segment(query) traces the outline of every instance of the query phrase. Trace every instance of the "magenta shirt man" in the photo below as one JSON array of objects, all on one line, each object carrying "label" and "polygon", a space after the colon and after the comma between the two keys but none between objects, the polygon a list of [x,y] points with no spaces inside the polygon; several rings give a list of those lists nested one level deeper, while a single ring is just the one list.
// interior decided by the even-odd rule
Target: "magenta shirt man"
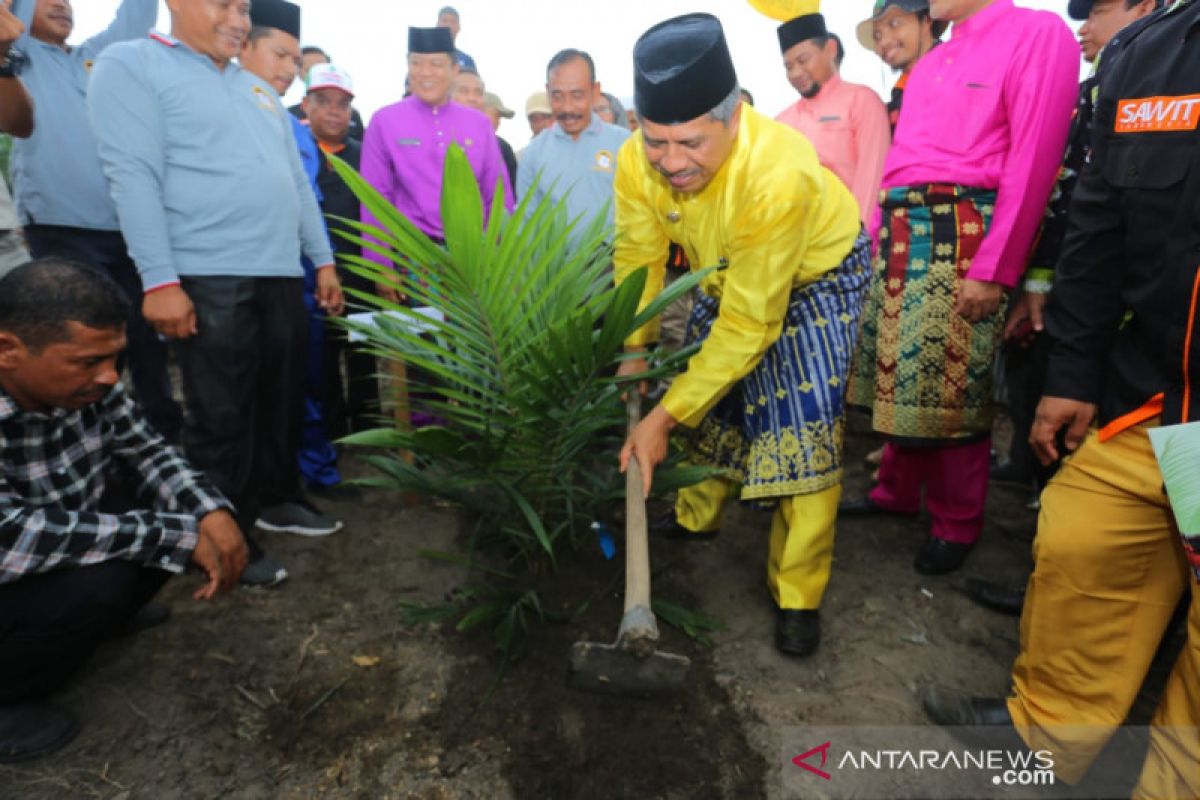
[{"label": "magenta shirt man", "polygon": [[[1068,28],[1056,15],[1015,6],[1012,0],[995,0],[953,27],[950,40],[928,54],[914,67],[905,90],[905,113],[901,119],[884,169],[883,188],[940,183],[995,189],[998,196],[991,224],[966,278],[1013,288],[1021,278],[1061,160],[1078,88],[1078,48]],[[936,17],[939,5],[957,4],[943,0],[931,4]]]},{"label": "magenta shirt man", "polygon": [[1011,0],[931,0],[933,19],[954,22],[950,40],[925,55],[913,68],[883,178],[886,212],[875,212],[888,236],[879,238],[881,251],[850,391],[854,403],[871,408],[874,428],[889,437],[876,485],[865,500],[847,506],[842,513],[915,512],[924,504],[931,516],[930,536],[913,561],[921,574],[944,574],[959,569],[983,530],[988,481],[993,404],[989,381],[1004,322],[1004,293],[1021,279],[1061,160],[1077,92],[1078,50],[1068,26],[1054,13],[1016,7]]},{"label": "magenta shirt man", "polygon": [[[500,186],[503,190],[505,209],[512,210],[512,193],[499,145],[489,119],[482,112],[450,102],[452,80],[458,68],[452,57],[453,43],[445,28],[422,29],[410,28],[409,65],[411,96],[376,113],[370,121],[362,149],[361,175],[425,234],[439,241],[444,236],[440,209],[444,161],[449,148],[455,143],[465,151],[479,184],[485,208],[490,212]],[[363,255],[382,264],[388,260],[366,248]],[[361,220],[376,226],[377,221],[364,207]]]}]

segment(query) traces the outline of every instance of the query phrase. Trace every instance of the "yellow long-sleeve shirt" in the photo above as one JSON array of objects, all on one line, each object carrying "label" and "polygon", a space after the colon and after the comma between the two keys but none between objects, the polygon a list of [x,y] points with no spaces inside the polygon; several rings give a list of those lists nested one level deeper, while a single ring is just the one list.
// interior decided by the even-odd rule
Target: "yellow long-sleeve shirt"
[{"label": "yellow long-sleeve shirt", "polygon": [[[693,428],[736,383],[751,372],[779,336],[792,289],[813,282],[842,263],[849,254],[860,230],[858,207],[848,188],[821,164],[813,147],[801,134],[742,105],[740,127],[730,156],[703,192],[680,194],[647,162],[641,133],[634,134],[620,150],[615,185],[617,235],[614,272],[618,284],[639,267],[649,267],[642,308],[662,290],[669,241],[683,246],[693,270],[719,265],[702,283],[701,290],[720,301],[719,315],[701,349],[689,361],[687,371],[676,379],[662,401],[666,411],[682,424]],[[656,321],[639,331],[627,344],[643,346],[658,339]]]}]

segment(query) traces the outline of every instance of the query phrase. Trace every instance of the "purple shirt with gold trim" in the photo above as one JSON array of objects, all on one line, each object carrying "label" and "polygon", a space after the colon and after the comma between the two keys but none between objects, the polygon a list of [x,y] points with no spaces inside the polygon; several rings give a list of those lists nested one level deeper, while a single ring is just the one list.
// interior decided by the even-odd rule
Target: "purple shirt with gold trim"
[{"label": "purple shirt with gold trim", "polygon": [[[434,239],[444,238],[440,207],[444,161],[450,145],[455,142],[465,151],[478,181],[485,208],[490,213],[496,193],[497,181],[502,182],[505,208],[511,212],[513,195],[497,139],[490,121],[482,112],[450,102],[434,108],[414,96],[380,110],[371,119],[363,145],[361,165],[361,175],[423,232]],[[378,225],[376,219],[364,208],[362,212],[363,223]],[[385,259],[372,251],[364,250],[365,256],[383,264]]]}]

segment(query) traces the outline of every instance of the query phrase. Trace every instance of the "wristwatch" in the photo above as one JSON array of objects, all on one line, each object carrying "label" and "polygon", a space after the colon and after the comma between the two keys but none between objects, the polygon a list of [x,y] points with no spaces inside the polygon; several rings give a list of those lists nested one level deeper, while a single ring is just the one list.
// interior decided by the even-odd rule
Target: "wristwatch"
[{"label": "wristwatch", "polygon": [[19,76],[27,62],[27,59],[24,53],[15,47],[10,47],[7,56],[0,64],[0,78],[15,78]]}]

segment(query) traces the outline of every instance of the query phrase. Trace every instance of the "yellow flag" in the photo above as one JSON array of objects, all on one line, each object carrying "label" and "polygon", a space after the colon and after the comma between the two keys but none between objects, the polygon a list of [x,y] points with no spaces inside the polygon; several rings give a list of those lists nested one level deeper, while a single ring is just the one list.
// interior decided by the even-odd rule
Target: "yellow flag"
[{"label": "yellow flag", "polygon": [[751,6],[763,14],[773,19],[783,22],[805,15],[819,12],[820,0],[749,0]]}]

